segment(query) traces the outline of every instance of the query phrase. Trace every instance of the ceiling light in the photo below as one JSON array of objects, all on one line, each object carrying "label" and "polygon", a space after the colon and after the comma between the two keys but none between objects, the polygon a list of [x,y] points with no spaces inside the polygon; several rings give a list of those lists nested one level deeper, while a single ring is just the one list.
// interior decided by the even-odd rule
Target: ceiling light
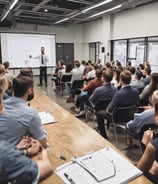
[{"label": "ceiling light", "polygon": [[65,18],[59,21],[55,22],[55,24],[58,24],[65,21],[69,19],[70,18]]},{"label": "ceiling light", "polygon": [[11,10],[7,10],[1,19],[1,22],[6,18],[10,11]]},{"label": "ceiling light", "polygon": [[48,12],[48,10],[46,9],[44,9],[44,12]]},{"label": "ceiling light", "polygon": [[10,10],[16,5],[19,0],[14,0],[12,4],[10,5],[9,10]]},{"label": "ceiling light", "polygon": [[109,12],[117,9],[122,7],[122,4],[118,5],[114,7],[101,12],[100,12],[88,17],[87,19],[95,17]]},{"label": "ceiling light", "polygon": [[114,0],[106,0],[100,3],[96,4],[95,5],[81,11],[83,13],[85,13],[90,10],[98,7],[108,3]]},{"label": "ceiling light", "polygon": [[3,15],[1,19],[1,22],[6,18],[9,13],[17,3],[19,0],[14,0],[6,11]]},{"label": "ceiling light", "polygon": [[81,14],[82,13],[79,13],[75,14],[69,17],[72,18],[73,18]]}]

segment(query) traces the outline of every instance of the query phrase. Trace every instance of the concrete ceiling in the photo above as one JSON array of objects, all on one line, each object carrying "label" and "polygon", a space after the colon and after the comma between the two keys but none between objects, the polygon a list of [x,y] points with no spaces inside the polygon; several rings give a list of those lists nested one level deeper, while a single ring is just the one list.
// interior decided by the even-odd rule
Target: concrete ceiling
[{"label": "concrete ceiling", "polygon": [[[104,1],[102,0],[19,0],[15,5],[9,12],[6,16],[6,14],[14,0],[10,1],[11,0],[0,0],[0,26],[8,26],[15,25],[18,23],[26,23],[40,25],[48,25],[53,26],[51,25],[67,26],[92,21],[98,19],[104,14],[92,17],[93,15],[103,11],[108,10],[108,12],[103,13],[113,14],[142,6],[152,3],[157,2],[157,0],[112,0],[108,3],[90,10],[86,10],[86,9]],[[120,5],[122,6],[118,8],[110,11],[109,9]]]}]

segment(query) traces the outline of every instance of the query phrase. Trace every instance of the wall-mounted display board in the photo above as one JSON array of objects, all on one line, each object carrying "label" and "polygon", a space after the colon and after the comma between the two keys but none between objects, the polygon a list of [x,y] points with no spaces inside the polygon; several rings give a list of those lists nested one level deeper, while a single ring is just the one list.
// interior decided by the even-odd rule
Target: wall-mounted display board
[{"label": "wall-mounted display board", "polygon": [[48,59],[47,66],[54,66],[56,65],[56,61],[55,42],[55,35],[35,34],[30,34],[10,33],[1,33],[1,48],[2,62],[7,61],[11,62],[10,63],[10,67],[12,68],[29,67],[36,68],[34,67],[39,67],[39,59],[37,58],[29,58],[29,55],[32,55],[34,57],[38,56],[40,53],[40,49],[41,47],[45,47],[45,54],[47,55]]}]

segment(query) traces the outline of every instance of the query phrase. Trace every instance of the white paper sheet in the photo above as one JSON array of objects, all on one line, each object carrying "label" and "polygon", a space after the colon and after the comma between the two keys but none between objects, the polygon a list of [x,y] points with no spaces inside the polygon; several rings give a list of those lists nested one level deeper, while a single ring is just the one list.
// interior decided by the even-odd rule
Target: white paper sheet
[{"label": "white paper sheet", "polygon": [[43,112],[39,112],[39,115],[41,119],[43,125],[46,124],[53,123],[57,122],[56,118],[49,112],[45,111]]}]

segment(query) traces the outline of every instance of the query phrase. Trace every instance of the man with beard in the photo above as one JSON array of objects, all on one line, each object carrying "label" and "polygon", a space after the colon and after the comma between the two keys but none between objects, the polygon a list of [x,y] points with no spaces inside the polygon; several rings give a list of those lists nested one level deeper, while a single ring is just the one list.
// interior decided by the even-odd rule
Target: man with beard
[{"label": "man with beard", "polygon": [[49,61],[47,55],[45,53],[45,47],[41,47],[41,53],[37,56],[36,57],[32,57],[32,55],[29,55],[29,58],[37,59],[39,60],[40,70],[39,80],[40,84],[39,82],[38,86],[42,86],[43,84],[43,78],[44,76],[45,83],[45,87],[47,87],[47,62]]},{"label": "man with beard", "polygon": [[4,108],[5,108],[0,117],[0,140],[6,140],[10,143],[14,145],[16,145],[22,138],[22,137],[27,135],[31,136],[36,139],[41,143],[43,147],[47,147],[46,137],[46,133],[42,126],[40,117],[39,116],[37,111],[27,105],[27,101],[28,101],[32,100],[34,96],[33,81],[31,77],[27,76],[20,76],[13,79],[13,86],[14,96],[6,100],[4,100]]}]

